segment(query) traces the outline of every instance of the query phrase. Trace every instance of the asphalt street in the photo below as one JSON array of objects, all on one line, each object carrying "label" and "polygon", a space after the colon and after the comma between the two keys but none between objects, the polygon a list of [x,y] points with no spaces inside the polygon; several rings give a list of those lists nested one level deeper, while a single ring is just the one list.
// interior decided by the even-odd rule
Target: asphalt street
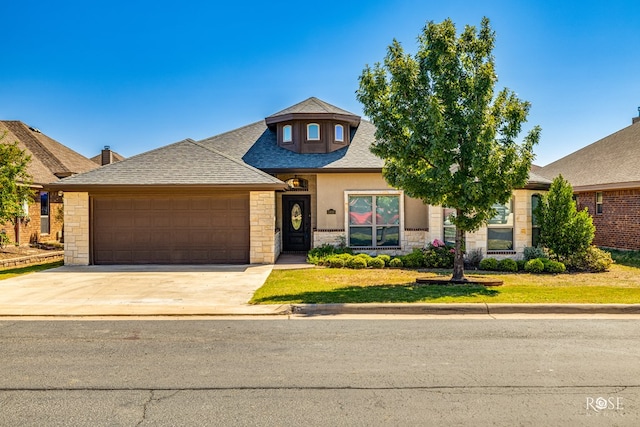
[{"label": "asphalt street", "polygon": [[340,425],[640,425],[640,337],[637,320],[515,319],[290,319],[283,317],[255,320],[0,321],[0,426],[92,425]]}]

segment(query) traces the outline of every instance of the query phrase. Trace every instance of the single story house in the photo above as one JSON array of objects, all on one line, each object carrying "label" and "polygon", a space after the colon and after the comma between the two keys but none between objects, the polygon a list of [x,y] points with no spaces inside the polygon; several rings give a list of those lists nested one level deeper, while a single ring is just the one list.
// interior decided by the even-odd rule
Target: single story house
[{"label": "single story house", "polygon": [[[375,125],[354,114],[315,98],[310,98],[254,123],[201,141],[188,139],[68,178],[54,185],[64,191],[65,209],[65,264],[228,263],[274,263],[281,252],[304,252],[315,246],[342,242],[356,250],[374,253],[406,253],[435,239],[445,239],[453,230],[447,220],[448,212],[441,207],[427,205],[388,185],[382,177],[383,162],[368,150],[374,141]],[[532,196],[548,188],[550,181],[531,173],[530,183],[524,188],[517,190],[512,201],[498,209],[499,213],[489,226],[467,236],[467,248],[478,247],[489,253],[513,256],[532,244],[535,227],[532,223]]]},{"label": "single story house", "polygon": [[34,196],[33,201],[25,201],[24,216],[16,219],[15,223],[0,224],[0,230],[4,230],[12,241],[21,244],[41,242],[61,241],[63,225],[62,218],[63,200],[61,190],[49,191],[47,184],[72,175],[78,173],[89,171],[99,166],[80,154],[44,134],[37,129],[29,126],[19,121],[6,121],[0,121],[0,135],[5,135],[0,143],[7,144],[17,142],[19,148],[32,157],[26,170],[31,177]]},{"label": "single story house", "polygon": [[632,250],[640,250],[640,169],[637,164],[640,157],[640,117],[634,117],[631,125],[558,160],[544,167],[537,173],[551,180],[560,174],[572,185],[579,209],[588,208],[596,228],[594,244],[603,247]]}]

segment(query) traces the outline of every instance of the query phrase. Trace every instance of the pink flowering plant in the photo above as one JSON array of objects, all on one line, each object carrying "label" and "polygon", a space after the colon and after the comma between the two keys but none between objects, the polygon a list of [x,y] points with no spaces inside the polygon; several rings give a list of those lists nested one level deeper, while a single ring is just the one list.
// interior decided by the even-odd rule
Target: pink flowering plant
[{"label": "pink flowering plant", "polygon": [[423,250],[424,254],[424,264],[426,268],[452,268],[453,266],[455,255],[455,250],[453,245],[444,242],[438,239],[436,239]]}]

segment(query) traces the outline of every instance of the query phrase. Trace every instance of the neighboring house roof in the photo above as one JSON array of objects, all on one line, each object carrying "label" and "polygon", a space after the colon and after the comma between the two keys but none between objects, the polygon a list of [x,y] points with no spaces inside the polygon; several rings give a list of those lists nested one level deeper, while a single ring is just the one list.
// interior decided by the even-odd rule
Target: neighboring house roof
[{"label": "neighboring house roof", "polygon": [[62,177],[84,172],[97,168],[98,166],[87,158],[47,136],[36,129],[30,127],[19,121],[0,121],[0,135],[7,132],[1,143],[12,143],[17,140],[19,147],[32,157],[27,169],[31,176],[33,183],[42,185],[56,181]]},{"label": "neighboring house roof", "polygon": [[538,173],[551,179],[561,174],[576,190],[605,189],[618,189],[640,187],[640,168],[638,168],[638,159],[640,159],[640,120],[635,123],[621,130],[560,159],[542,168]]},{"label": "neighboring house roof", "polygon": [[67,189],[96,186],[171,186],[175,185],[196,186],[244,186],[276,188],[285,188],[286,184],[274,177],[227,155],[190,139],[185,140],[101,167],[87,173],[67,178],[61,181],[58,186]]},{"label": "neighboring house roof", "polygon": [[[125,159],[125,157],[114,151],[111,151],[111,162],[116,162],[121,161]],[[89,159],[98,165],[102,165],[102,153]]]}]

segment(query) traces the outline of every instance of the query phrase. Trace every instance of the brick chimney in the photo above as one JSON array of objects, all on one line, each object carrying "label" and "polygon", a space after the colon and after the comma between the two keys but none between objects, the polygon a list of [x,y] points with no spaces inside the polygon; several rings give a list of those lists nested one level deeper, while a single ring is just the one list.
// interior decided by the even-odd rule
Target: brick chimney
[{"label": "brick chimney", "polygon": [[102,166],[113,163],[113,154],[111,150],[110,151],[110,146],[104,146],[104,148],[101,153],[101,164]]}]

